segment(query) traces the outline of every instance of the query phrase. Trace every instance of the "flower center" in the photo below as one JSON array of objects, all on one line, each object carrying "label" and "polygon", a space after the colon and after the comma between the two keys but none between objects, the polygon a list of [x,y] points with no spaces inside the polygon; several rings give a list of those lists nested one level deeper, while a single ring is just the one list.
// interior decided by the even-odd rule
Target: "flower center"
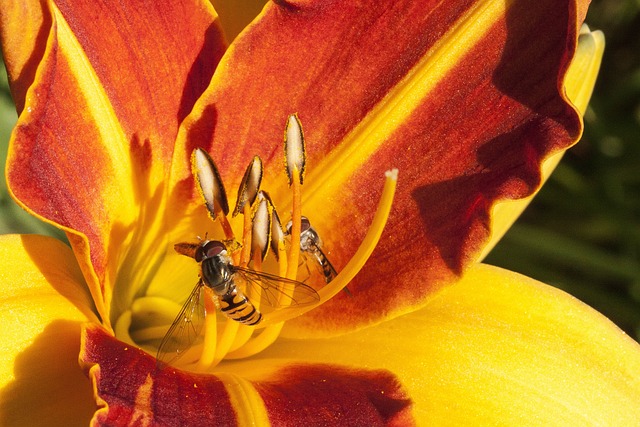
[{"label": "flower center", "polygon": [[[297,115],[288,117],[285,133],[285,163],[292,200],[291,220],[284,229],[268,194],[260,189],[263,169],[261,159],[256,155],[247,168],[241,183],[232,217],[243,214],[242,236],[236,236],[229,221],[229,209],[225,190],[214,162],[204,150],[196,149],[192,156],[192,167],[197,187],[211,219],[220,224],[224,238],[219,240],[204,238],[197,242],[176,243],[175,251],[192,259],[200,267],[200,279],[182,307],[163,298],[145,296],[135,300],[130,310],[123,314],[116,324],[116,335],[137,343],[158,343],[158,337],[164,335],[159,345],[157,355],[160,364],[190,365],[197,370],[208,370],[224,359],[246,358],[261,352],[276,340],[286,320],[299,316],[325,302],[343,290],[362,267],[377,244],[389,214],[397,179],[397,170],[388,171],[379,205],[371,225],[362,243],[352,258],[338,274],[323,250],[321,238],[308,219],[302,216],[301,195],[304,180],[305,162],[304,135]],[[132,317],[175,319],[169,329],[156,323],[131,330]],[[316,290],[305,280],[297,281],[299,270],[305,270],[307,278],[317,272],[321,278],[325,285]],[[269,268],[262,268],[268,252],[275,254]],[[301,257],[307,261],[302,268]]]}]

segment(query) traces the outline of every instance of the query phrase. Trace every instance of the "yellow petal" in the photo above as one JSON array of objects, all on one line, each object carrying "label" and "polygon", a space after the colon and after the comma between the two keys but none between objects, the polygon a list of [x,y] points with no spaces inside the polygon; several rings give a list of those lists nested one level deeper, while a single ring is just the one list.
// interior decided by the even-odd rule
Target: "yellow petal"
[{"label": "yellow petal", "polygon": [[0,235],[0,259],[4,260],[0,267],[0,323],[2,327],[0,334],[0,424],[22,426],[32,425],[63,426],[74,425],[80,422],[88,423],[94,406],[90,383],[79,368],[78,359],[80,344],[80,326],[82,322],[98,320],[92,310],[91,299],[71,249],[55,239],[41,236]]},{"label": "yellow petal", "polygon": [[[579,112],[584,115],[594,87],[602,59],[605,43],[604,36],[601,31],[590,31],[587,25],[583,23],[578,40],[578,44],[575,56],[571,63],[564,80],[565,84],[566,94]],[[495,205],[492,212],[492,232],[491,239],[480,255],[479,260],[483,259],[488,254],[529,204],[537,192],[525,199],[513,201],[505,201]],[[549,157],[542,165],[542,185],[551,174],[563,156],[564,152],[559,152]]]},{"label": "yellow petal", "polygon": [[605,43],[604,34],[600,31],[591,31],[587,25],[583,23],[578,40],[578,46],[575,57],[572,62],[565,77],[565,86],[568,98],[572,101],[575,107],[584,115],[593,90],[600,67],[604,51]]},{"label": "yellow petal", "polygon": [[563,292],[515,273],[485,265],[475,265],[462,281],[442,291],[423,309],[364,330],[331,339],[317,340],[281,340],[261,355],[261,362],[239,366],[228,365],[228,369],[243,369],[248,375],[260,377],[259,366],[275,366],[282,360],[300,359],[309,362],[328,362],[372,369],[385,368],[396,374],[413,401],[417,418],[425,425],[624,425],[636,425],[640,417],[640,346],[600,314]]},{"label": "yellow petal", "polygon": [[260,366],[265,370],[265,380],[253,383],[243,378],[243,372],[206,374],[183,371],[169,366],[158,366],[155,358],[144,352],[120,341],[98,326],[90,325],[83,330],[81,362],[94,382],[97,401],[100,407],[91,421],[98,425],[169,425],[192,426],[200,425],[279,426],[325,425],[336,426],[413,426],[410,410],[411,403],[402,387],[389,371],[347,368],[326,364],[292,364],[280,369],[271,368],[268,364]]}]

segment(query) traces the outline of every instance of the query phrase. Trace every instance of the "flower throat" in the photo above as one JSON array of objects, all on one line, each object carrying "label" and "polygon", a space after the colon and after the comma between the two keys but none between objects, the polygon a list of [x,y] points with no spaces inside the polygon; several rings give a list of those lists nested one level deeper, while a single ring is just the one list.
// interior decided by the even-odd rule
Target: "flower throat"
[{"label": "flower throat", "polygon": [[[262,351],[277,339],[286,320],[299,316],[325,302],[342,290],[350,294],[346,286],[363,266],[377,244],[389,214],[397,181],[397,170],[387,171],[380,201],[372,222],[358,250],[338,274],[322,250],[320,237],[307,218],[302,215],[301,197],[306,161],[303,131],[297,115],[290,115],[287,120],[284,138],[285,167],[292,199],[291,220],[284,229],[269,195],[260,189],[263,173],[262,161],[257,155],[251,161],[240,184],[235,208],[231,216],[243,215],[242,235],[238,238],[234,233],[229,220],[229,208],[225,190],[216,165],[207,152],[199,148],[195,149],[191,157],[192,169],[197,189],[212,220],[220,224],[224,238],[210,241],[206,236],[198,242],[183,242],[175,244],[174,250],[193,259],[200,266],[200,279],[162,340],[157,352],[159,366],[174,365],[196,365],[189,368],[201,371],[209,370],[223,360],[247,358]],[[301,255],[318,265],[317,272],[326,284],[317,290],[305,283],[296,280]],[[276,260],[277,273],[271,274],[263,271],[263,262],[270,251]],[[226,322],[218,328],[218,321],[226,318]]]}]

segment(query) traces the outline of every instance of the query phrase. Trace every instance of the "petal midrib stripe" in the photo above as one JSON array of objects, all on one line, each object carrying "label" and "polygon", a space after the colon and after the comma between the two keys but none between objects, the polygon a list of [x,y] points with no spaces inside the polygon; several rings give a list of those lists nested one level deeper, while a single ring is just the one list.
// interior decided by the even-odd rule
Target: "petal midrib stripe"
[{"label": "petal midrib stripe", "polygon": [[[320,161],[310,172],[305,181],[303,200],[313,196],[321,187],[327,192],[327,187],[336,186],[343,182],[389,139],[392,134],[402,126],[421,103],[462,59],[492,28],[496,22],[503,18],[515,1],[514,0],[502,2],[488,1],[479,2],[460,17],[447,33],[442,36],[421,58],[412,68],[360,122],[343,140],[339,146]],[[328,191],[338,191],[337,187]]]}]

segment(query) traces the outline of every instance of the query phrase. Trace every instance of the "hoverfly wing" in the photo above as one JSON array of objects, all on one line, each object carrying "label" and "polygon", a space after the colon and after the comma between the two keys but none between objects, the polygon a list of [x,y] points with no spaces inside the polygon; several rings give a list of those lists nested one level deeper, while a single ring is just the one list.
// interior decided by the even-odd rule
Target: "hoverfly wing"
[{"label": "hoverfly wing", "polygon": [[184,353],[188,349],[198,340],[204,324],[205,314],[205,310],[203,302],[203,283],[199,281],[187,299],[183,306],[165,335],[158,349],[157,356],[158,365],[162,368],[166,365],[175,363]]},{"label": "hoverfly wing", "polygon": [[238,273],[236,277],[240,276],[246,285],[246,290],[251,298],[255,294],[260,294],[260,301],[275,310],[293,306],[308,305],[314,304],[320,300],[318,293],[311,287],[301,282],[289,279],[276,275],[235,266],[233,266],[234,273]]}]

